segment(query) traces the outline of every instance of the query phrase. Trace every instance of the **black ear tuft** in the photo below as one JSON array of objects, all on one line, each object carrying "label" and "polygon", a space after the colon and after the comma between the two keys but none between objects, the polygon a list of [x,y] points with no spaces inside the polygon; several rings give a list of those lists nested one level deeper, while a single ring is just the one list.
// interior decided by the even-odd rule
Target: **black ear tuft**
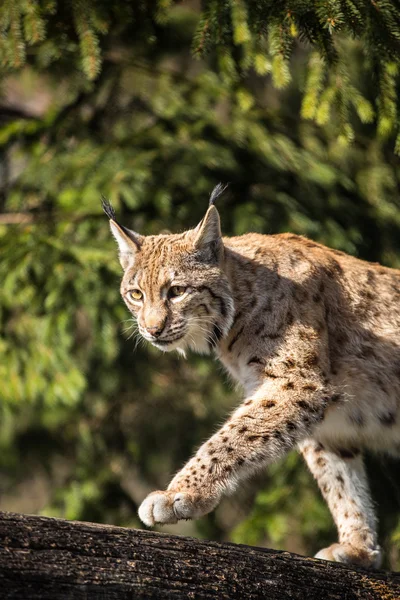
[{"label": "black ear tuft", "polygon": [[228,187],[229,184],[225,184],[219,183],[214,188],[210,196],[209,202],[209,206],[210,206],[214,205],[215,201],[223,194]]},{"label": "black ear tuft", "polygon": [[102,195],[101,199],[102,205],[103,210],[110,220],[112,220],[116,222],[116,214],[114,209],[109,201]]}]

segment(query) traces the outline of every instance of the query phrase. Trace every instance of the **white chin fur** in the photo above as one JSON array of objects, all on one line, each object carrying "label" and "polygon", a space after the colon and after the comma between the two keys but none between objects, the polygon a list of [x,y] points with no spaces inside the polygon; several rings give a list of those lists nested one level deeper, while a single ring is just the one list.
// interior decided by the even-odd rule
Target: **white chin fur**
[{"label": "white chin fur", "polygon": [[184,348],[188,346],[185,340],[185,336],[181,338],[168,344],[158,344],[157,341],[151,341],[150,343],[156,347],[158,349],[164,352],[169,352],[175,350],[181,351],[182,349],[184,352]]}]

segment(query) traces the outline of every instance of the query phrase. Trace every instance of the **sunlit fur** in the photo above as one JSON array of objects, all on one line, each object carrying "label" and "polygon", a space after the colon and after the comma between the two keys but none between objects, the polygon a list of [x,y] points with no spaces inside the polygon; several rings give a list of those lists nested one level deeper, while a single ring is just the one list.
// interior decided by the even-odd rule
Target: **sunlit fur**
[{"label": "sunlit fur", "polygon": [[[196,229],[178,235],[142,236],[117,224],[113,212],[108,210],[124,270],[120,292],[137,321],[141,336],[162,350],[213,352],[246,393],[245,401],[173,478],[167,490],[155,492],[146,498],[139,510],[140,519],[148,525],[201,516],[214,508],[223,494],[236,488],[243,479],[296,447],[300,449],[328,504],[338,529],[339,542],[319,552],[320,558],[371,566],[379,565],[380,551],[377,539],[377,525],[362,456],[365,448],[396,455],[400,450],[400,272],[356,259],[298,236],[287,234],[266,236],[253,234],[230,238],[221,238],[218,213],[212,205]],[[144,294],[141,302],[131,302],[129,292],[138,289]],[[186,292],[177,298],[171,298],[171,286],[183,286]]]}]

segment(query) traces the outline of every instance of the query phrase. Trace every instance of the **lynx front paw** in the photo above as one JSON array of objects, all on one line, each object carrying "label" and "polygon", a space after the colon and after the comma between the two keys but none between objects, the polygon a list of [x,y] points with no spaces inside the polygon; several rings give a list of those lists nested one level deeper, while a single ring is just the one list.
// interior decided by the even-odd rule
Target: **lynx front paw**
[{"label": "lynx front paw", "polygon": [[357,548],[348,544],[343,544],[335,543],[328,547],[319,551],[315,556],[315,558],[339,562],[361,566],[365,568],[379,568],[381,561],[381,551],[379,545],[375,548]]},{"label": "lynx front paw", "polygon": [[158,491],[150,494],[142,503],[138,511],[139,517],[144,524],[151,527],[157,523],[167,524],[173,524],[182,519],[192,519],[202,514],[200,508],[196,507],[196,503],[191,495],[185,492],[162,491]]}]

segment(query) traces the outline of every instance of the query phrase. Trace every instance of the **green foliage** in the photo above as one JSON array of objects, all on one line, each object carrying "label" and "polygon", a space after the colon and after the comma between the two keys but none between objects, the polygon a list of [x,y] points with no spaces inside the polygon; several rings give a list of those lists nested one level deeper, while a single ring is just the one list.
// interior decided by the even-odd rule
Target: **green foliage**
[{"label": "green foliage", "polygon": [[[384,0],[333,0],[311,3],[306,0],[288,0],[284,2],[241,0],[204,0],[202,13],[193,36],[193,52],[202,57],[217,49],[219,68],[226,80],[232,83],[252,69],[259,75],[271,73],[273,85],[278,89],[288,87],[296,68],[295,53],[310,49],[307,60],[308,79],[302,103],[301,115],[324,125],[334,110],[340,115],[337,132],[342,144],[353,142],[354,135],[350,114],[353,106],[362,122],[371,122],[376,117],[378,133],[383,139],[398,132],[400,113],[396,90],[399,84],[400,5]],[[111,3],[104,0],[74,0],[68,3],[55,0],[4,0],[0,13],[0,30],[2,37],[0,48],[0,67],[3,71],[19,69],[30,59],[43,66],[64,61],[66,56],[80,67],[88,80],[93,81],[100,73],[103,58],[112,44],[115,31],[125,42],[133,26],[136,40],[150,45],[155,42],[158,30],[172,18],[175,1],[155,0],[145,3],[139,2]],[[350,78],[347,56],[349,39],[356,40],[362,58],[358,66],[375,81],[373,99],[368,99],[362,88],[355,87]]]},{"label": "green foliage", "polygon": [[[219,205],[224,233],[293,231],[367,259],[400,267],[399,164],[393,153],[398,63],[392,48],[397,25],[395,5],[375,0],[381,12],[363,2],[205,2],[201,15],[188,4],[171,2],[60,2],[16,0],[0,6],[1,63],[4,76],[0,116],[0,277],[2,284],[0,299],[0,464],[3,507],[137,526],[136,509],[146,492],[163,487],[198,444],[213,432],[238,398],[212,360],[193,356],[187,361],[140,344],[127,311],[119,298],[119,267],[114,244],[99,203],[102,193],[113,202],[122,222],[145,234],[194,226],[203,216],[211,188],[219,181],[233,182]],[[309,553],[335,538],[331,520],[307,471],[294,454],[270,469],[257,496],[253,509],[227,503],[212,516],[174,531],[254,543],[264,543]],[[399,526],[394,503],[384,506],[383,529],[394,568],[398,564]],[[34,504],[36,481],[41,481],[41,500]],[[204,60],[193,60],[192,44]],[[8,90],[20,99],[16,110]],[[381,469],[373,464],[370,469],[375,477]]]},{"label": "green foliage", "polygon": [[[216,2],[212,0],[206,0],[203,4],[203,16],[194,37],[194,52],[203,56],[215,47],[223,50],[226,59],[219,65],[232,80],[237,73],[247,72],[252,66],[258,75],[271,72],[273,83],[277,89],[287,87],[297,64],[294,58],[299,48],[314,50],[308,54],[307,65],[308,76],[301,111],[304,118],[313,119],[320,124],[326,124],[333,109],[340,114],[338,133],[342,143],[352,142],[354,135],[349,114],[353,105],[361,121],[368,122],[373,120],[376,110],[378,132],[383,138],[398,132],[399,114],[396,91],[399,83],[398,72],[400,57],[399,49],[400,31],[400,5],[384,1],[369,2],[362,0],[334,0],[313,3],[303,0],[253,2],[249,0]],[[357,89],[351,81],[347,52],[349,39],[356,40],[362,58],[358,66],[377,83],[372,103],[366,96],[362,88]]]}]

